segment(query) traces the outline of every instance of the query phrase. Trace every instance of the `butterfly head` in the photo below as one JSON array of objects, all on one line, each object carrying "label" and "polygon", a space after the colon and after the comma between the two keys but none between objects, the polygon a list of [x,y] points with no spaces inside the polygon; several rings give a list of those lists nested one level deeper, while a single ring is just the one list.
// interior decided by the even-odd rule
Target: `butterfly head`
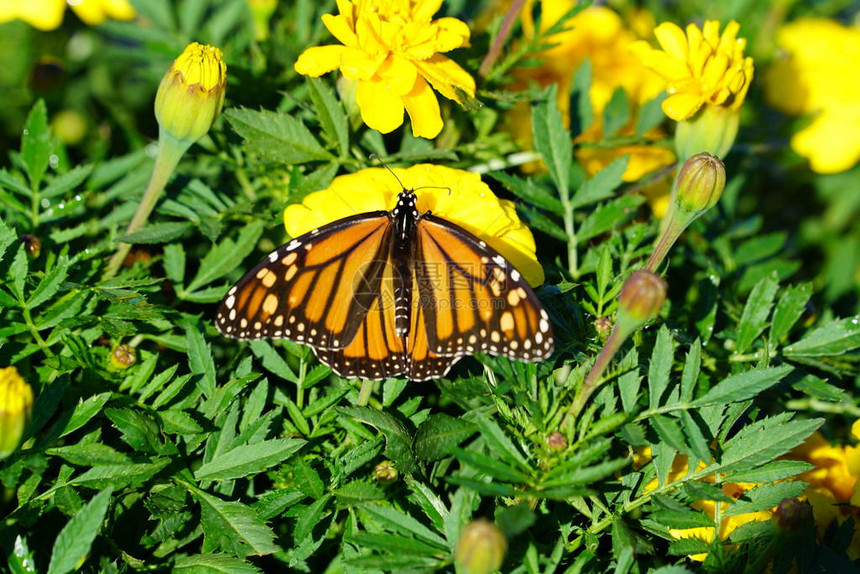
[{"label": "butterfly head", "polygon": [[416,219],[420,216],[417,207],[417,196],[413,190],[404,188],[399,194],[397,203],[394,209],[392,210],[392,214],[396,216],[403,214],[404,215],[411,215],[412,219]]}]

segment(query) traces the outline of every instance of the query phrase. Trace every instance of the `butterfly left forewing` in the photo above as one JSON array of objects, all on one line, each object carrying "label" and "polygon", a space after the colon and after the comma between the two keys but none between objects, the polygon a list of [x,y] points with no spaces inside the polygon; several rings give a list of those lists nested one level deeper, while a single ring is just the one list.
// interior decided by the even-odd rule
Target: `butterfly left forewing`
[{"label": "butterfly left forewing", "polygon": [[536,296],[520,274],[503,256],[467,231],[441,218],[425,215],[418,223],[413,262],[415,273],[413,288],[420,293],[417,304],[423,308],[429,351],[439,356],[457,357],[478,352],[486,352],[525,361],[538,361],[550,356],[554,347],[552,330],[547,313]]}]

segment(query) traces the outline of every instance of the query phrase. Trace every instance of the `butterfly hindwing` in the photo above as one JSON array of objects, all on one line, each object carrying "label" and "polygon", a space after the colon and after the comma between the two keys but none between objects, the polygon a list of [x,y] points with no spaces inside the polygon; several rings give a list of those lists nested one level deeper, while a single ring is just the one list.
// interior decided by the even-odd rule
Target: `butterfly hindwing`
[{"label": "butterfly hindwing", "polygon": [[386,212],[372,212],[351,217],[332,223],[294,239],[265,258],[233,287],[222,302],[216,318],[216,325],[222,334],[239,339],[286,338],[307,344],[319,349],[339,349],[348,345],[359,330],[379,290],[382,279],[381,266],[385,265],[391,245],[391,220]]},{"label": "butterfly hindwing", "polygon": [[553,351],[553,337],[548,315],[523,277],[502,255],[467,231],[443,219],[425,214],[418,223],[414,246],[414,270],[413,289],[418,295],[412,298],[422,308],[429,351],[439,356],[457,357],[478,352],[486,352],[525,361],[537,361],[547,358]]}]

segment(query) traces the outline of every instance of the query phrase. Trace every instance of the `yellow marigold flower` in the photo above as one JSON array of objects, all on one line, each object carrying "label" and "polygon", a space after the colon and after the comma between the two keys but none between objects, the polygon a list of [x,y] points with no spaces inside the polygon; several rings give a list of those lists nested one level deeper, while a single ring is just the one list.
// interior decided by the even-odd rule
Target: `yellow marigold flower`
[{"label": "yellow marigold flower", "polygon": [[[721,513],[729,507],[730,503],[724,502],[720,505],[721,515],[719,526],[719,540],[726,540],[734,530],[746,523],[754,521],[758,522],[770,520],[776,508],[751,513],[747,513],[726,517]],[[670,529],[670,534],[677,539],[697,538],[709,544],[713,542],[717,527],[698,527],[686,529]],[[687,475],[689,471],[689,463],[687,455],[677,454],[674,459],[668,475],[667,485]],[[757,485],[756,483],[727,483],[721,484],[722,492],[736,500],[741,497],[744,493]],[[634,468],[640,468],[650,461],[652,456],[650,447],[635,447],[633,456]],[[714,519],[716,515],[716,502],[704,500],[695,502],[691,506],[696,509],[704,511],[710,518]],[[643,488],[647,492],[655,490],[659,485],[658,479],[654,478]],[[707,556],[706,552],[689,556],[692,560],[704,561]],[[714,483],[713,474],[703,478],[703,482]],[[707,465],[703,462],[698,462],[697,471],[704,469]]]},{"label": "yellow marigold flower", "polygon": [[133,19],[136,15],[136,11],[127,0],[80,0],[76,1],[66,0],[0,0],[0,23],[19,19],[40,30],[46,31],[58,28],[62,22],[67,3],[83,22],[89,25],[97,25],[108,19],[125,20]]},{"label": "yellow marigold flower", "polygon": [[31,387],[24,381],[15,367],[0,368],[0,460],[9,456],[17,447],[28,423],[33,402],[33,395]]},{"label": "yellow marigold flower", "polygon": [[857,96],[860,91],[860,80],[856,68],[857,54],[860,54],[860,26],[847,27],[834,20],[810,18],[803,18],[785,25],[776,33],[776,43],[787,55],[776,61],[765,74],[765,97],[771,105],[788,114],[811,116],[811,121],[791,138],[791,146],[798,154],[808,159],[812,170],[819,173],[835,173],[847,170],[860,161],[860,100]]},{"label": "yellow marigold flower", "polygon": [[544,282],[544,272],[537,260],[535,242],[530,230],[518,217],[513,203],[496,197],[478,174],[432,164],[419,164],[408,168],[392,168],[396,178],[385,168],[368,168],[355,173],[336,177],[328,188],[308,195],[301,204],[288,205],[284,212],[284,221],[288,235],[295,237],[331,222],[359,213],[381,210],[390,210],[395,207],[401,187],[397,179],[417,192],[417,207],[420,212],[431,211],[435,215],[458,225],[486,242],[511,262],[533,287]]},{"label": "yellow marigold flower", "polygon": [[653,49],[645,40],[632,44],[631,49],[645,65],[655,71],[667,81],[666,90],[669,96],[661,105],[667,116],[679,122],[676,134],[676,149],[680,157],[685,158],[699,152],[708,152],[722,158],[731,147],[737,134],[740,110],[753,77],[754,68],[752,58],[743,56],[747,40],[736,37],[740,27],[736,21],[730,22],[720,36],[718,21],[706,21],[701,30],[694,23],[687,26],[686,33],[674,23],[664,22],[655,29],[655,35],[662,49]]},{"label": "yellow marigold flower", "polygon": [[195,42],[188,45],[183,52],[173,63],[160,83],[155,102],[155,114],[162,131],[177,140],[192,143],[207,133],[223,106],[226,83],[226,67],[221,50],[211,46],[199,44]]},{"label": "yellow marigold flower", "polygon": [[633,44],[631,48],[647,66],[655,71],[667,81],[666,89],[669,95],[662,105],[664,111],[672,120],[681,121],[689,119],[705,104],[727,107],[736,110],[741,107],[753,76],[753,61],[751,57],[743,57],[747,40],[737,37],[740,26],[736,21],[729,22],[721,36],[718,21],[706,21],[701,31],[694,23],[687,26],[686,33],[674,23],[666,22],[659,25],[654,32],[662,50],[652,49],[648,43],[643,41]]},{"label": "yellow marigold flower", "polygon": [[337,0],[339,15],[323,15],[323,23],[342,44],[309,48],[302,53],[294,65],[298,73],[315,77],[339,68],[345,78],[357,82],[356,99],[365,125],[387,134],[403,124],[404,109],[411,117],[413,135],[428,138],[436,138],[443,126],[439,105],[433,89],[462,105],[470,104],[474,99],[475,81],[461,66],[441,54],[468,45],[470,33],[468,25],[455,18],[431,19],[441,6],[442,0]]}]

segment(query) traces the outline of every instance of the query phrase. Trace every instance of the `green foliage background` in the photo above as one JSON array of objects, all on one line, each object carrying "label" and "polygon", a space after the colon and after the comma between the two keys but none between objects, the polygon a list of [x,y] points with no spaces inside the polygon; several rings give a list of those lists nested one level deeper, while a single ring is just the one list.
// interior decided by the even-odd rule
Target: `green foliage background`
[{"label": "green foliage background", "polygon": [[[291,66],[304,48],[329,41],[318,16],[334,10],[333,2],[281,2],[266,42],[255,42],[245,0],[135,1],[143,23],[110,22],[88,30],[68,14],[61,30],[42,34],[19,22],[0,26],[0,125],[0,366],[15,365],[38,395],[24,448],[0,464],[0,567],[15,572],[70,572],[117,572],[144,570],[191,572],[356,572],[453,570],[452,553],[465,522],[480,516],[492,517],[510,540],[505,572],[685,572],[686,568],[738,573],[761,561],[781,539],[771,522],[737,528],[725,545],[673,539],[667,529],[714,525],[691,501],[726,499],[719,486],[698,480],[719,472],[720,480],[762,483],[728,508],[734,515],[766,509],[804,490],[804,482],[783,480],[810,468],[808,464],[777,459],[820,427],[837,442],[857,416],[858,294],[860,168],[832,176],[814,176],[786,145],[794,122],[765,107],[754,84],[737,148],[727,160],[729,183],[720,205],[690,228],[668,263],[669,299],[660,318],[624,346],[603,387],[558,451],[548,444],[602,343],[598,319],[613,317],[620,282],[647,257],[659,223],[621,180],[624,159],[590,179],[571,158],[571,134],[561,126],[553,90],[505,93],[505,62],[478,93],[484,107],[469,112],[448,106],[445,132],[434,142],[412,138],[407,127],[384,137],[355,121],[335,94],[333,76],[314,81],[297,76]],[[486,177],[500,194],[513,200],[535,234],[549,281],[538,292],[551,313],[558,341],[554,359],[535,366],[485,356],[462,361],[445,379],[419,385],[395,378],[376,385],[369,406],[358,406],[359,382],[336,377],[305,347],[285,341],[242,343],[220,337],[212,325],[215,303],[250,266],[286,239],[279,217],[285,205],[326,186],[335,175],[371,165],[372,152],[394,167],[430,161],[465,169],[505,158],[517,148],[498,128],[502,112],[519,100],[532,100],[537,148],[550,170],[528,179],[515,169],[491,171]],[[157,127],[150,111],[157,83],[173,58],[193,39],[224,49],[229,78],[225,111],[210,133],[189,152],[147,227],[131,236],[121,236],[151,173]],[[760,70],[773,55],[764,22],[803,14],[836,15],[847,7],[836,3],[781,5],[735,2],[716,8],[695,2],[668,14],[662,3],[651,6],[658,20],[739,19]],[[794,557],[809,567],[851,568],[844,554],[853,528],[850,521],[821,540],[783,546],[773,568],[784,572]],[[49,126],[64,109],[76,109],[88,122],[83,140],[67,146]],[[469,70],[476,70],[492,39],[494,26],[454,56]],[[118,278],[103,280],[105,265],[120,239],[136,245]],[[110,366],[110,350],[122,342],[137,348],[138,362],[126,371]],[[693,473],[666,484],[676,453],[688,454]],[[654,461],[634,470],[631,447],[651,446]],[[478,12],[468,2],[454,1],[442,10],[467,20]],[[373,467],[392,460],[400,475],[394,481],[378,481]],[[41,240],[41,255],[28,258],[22,234]],[[630,112],[623,99],[608,110],[608,125]],[[588,91],[588,76],[579,75],[572,101]],[[687,561],[685,555],[709,551],[705,565]],[[642,487],[656,476],[662,485],[647,493]]]}]

